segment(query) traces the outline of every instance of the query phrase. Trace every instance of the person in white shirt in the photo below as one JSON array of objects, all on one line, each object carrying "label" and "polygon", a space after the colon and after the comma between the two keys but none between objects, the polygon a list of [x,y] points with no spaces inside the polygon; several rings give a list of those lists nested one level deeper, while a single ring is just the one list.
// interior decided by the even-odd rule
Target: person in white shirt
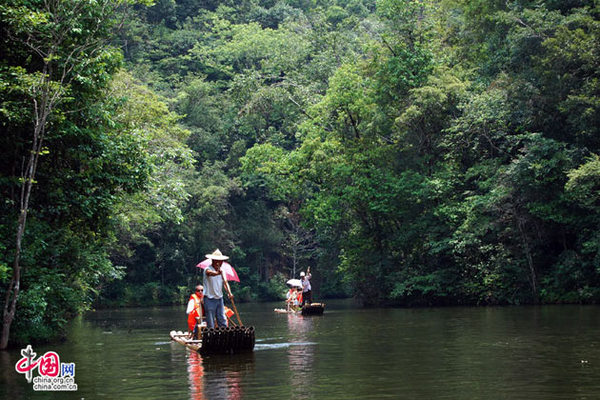
[{"label": "person in white shirt", "polygon": [[[203,274],[204,292],[204,301],[206,316],[207,327],[212,329],[215,325],[215,317],[219,327],[227,327],[228,325],[224,307],[223,294],[224,278],[221,266],[225,260],[230,258],[224,255],[217,249],[211,254],[205,255],[212,261],[210,266],[205,269]],[[229,298],[233,298],[232,294],[229,290],[228,285],[225,285]]]},{"label": "person in white shirt", "polygon": [[310,280],[313,277],[310,273],[310,267],[308,267],[307,270],[306,274],[303,272],[300,273],[300,277],[302,285],[302,306],[303,306],[307,303],[310,305],[312,302],[312,296]]}]

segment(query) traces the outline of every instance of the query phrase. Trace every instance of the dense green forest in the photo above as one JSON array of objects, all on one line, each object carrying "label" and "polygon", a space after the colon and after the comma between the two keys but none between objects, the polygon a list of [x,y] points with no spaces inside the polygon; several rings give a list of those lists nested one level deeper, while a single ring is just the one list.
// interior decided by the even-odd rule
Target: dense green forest
[{"label": "dense green forest", "polygon": [[548,303],[597,303],[600,299],[600,6],[595,0],[243,0],[239,1],[187,0],[4,0],[0,6],[0,130],[0,282],[3,322],[1,345],[54,339],[72,316],[91,307],[182,303],[201,277],[196,264],[217,247],[229,256],[241,279],[232,289],[240,301],[278,299],[284,292],[284,282],[310,265],[319,298],[354,295],[368,305],[482,305]]}]

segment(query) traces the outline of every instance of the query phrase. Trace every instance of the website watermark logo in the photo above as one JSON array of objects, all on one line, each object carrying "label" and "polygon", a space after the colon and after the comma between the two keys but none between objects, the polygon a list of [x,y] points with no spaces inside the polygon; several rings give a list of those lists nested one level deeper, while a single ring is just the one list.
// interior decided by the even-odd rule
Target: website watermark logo
[{"label": "website watermark logo", "polygon": [[[77,391],[77,385],[74,380],[75,376],[75,363],[61,363],[59,355],[56,352],[50,351],[36,359],[36,355],[30,344],[26,348],[21,350],[22,357],[15,365],[15,369],[19,374],[24,374],[28,382],[33,384],[33,389],[37,391]],[[33,372],[37,369],[39,376],[34,376]]]}]

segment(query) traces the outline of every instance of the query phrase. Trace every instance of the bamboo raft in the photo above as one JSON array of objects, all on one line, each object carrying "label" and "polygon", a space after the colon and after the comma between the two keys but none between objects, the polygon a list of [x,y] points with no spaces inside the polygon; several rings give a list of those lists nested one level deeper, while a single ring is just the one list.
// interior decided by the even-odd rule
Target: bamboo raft
[{"label": "bamboo raft", "polygon": [[189,348],[194,351],[200,351],[202,340],[194,340],[191,336],[189,332],[176,331],[172,330],[170,334],[171,339],[176,342]]},{"label": "bamboo raft", "polygon": [[282,308],[275,308],[274,311],[278,313],[292,314],[311,315],[322,315],[324,311],[325,307],[325,303],[310,303],[312,304],[307,304],[303,306],[300,310],[289,310]]},{"label": "bamboo raft", "polygon": [[300,312],[300,310],[294,311],[296,310],[289,310],[282,308],[275,308],[274,311],[278,313],[289,314],[295,314]]},{"label": "bamboo raft", "polygon": [[176,342],[202,354],[234,354],[253,351],[255,344],[255,336],[254,327],[235,326],[233,327],[225,327],[202,329],[201,338],[199,339],[194,338],[189,332],[175,331],[170,332],[171,339]]},{"label": "bamboo raft", "polygon": [[324,311],[325,307],[325,303],[312,303],[308,304],[305,304],[302,308],[301,313],[303,316],[308,315],[322,315]]},{"label": "bamboo raft", "polygon": [[224,284],[230,296],[229,298],[235,312],[239,325],[237,325],[227,316],[231,326],[223,326],[215,328],[206,328],[204,325],[199,327],[199,338],[188,332],[175,331],[171,331],[170,335],[173,340],[203,355],[210,354],[233,354],[253,351],[255,344],[255,330],[253,326],[245,327],[241,320],[230,289],[228,281],[224,278]]}]

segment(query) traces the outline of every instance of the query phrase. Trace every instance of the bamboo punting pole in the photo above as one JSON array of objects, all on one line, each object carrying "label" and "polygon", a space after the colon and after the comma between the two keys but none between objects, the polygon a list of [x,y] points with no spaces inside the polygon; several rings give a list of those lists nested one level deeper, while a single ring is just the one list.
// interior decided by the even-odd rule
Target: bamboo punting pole
[{"label": "bamboo punting pole", "polygon": [[240,326],[243,326],[243,324],[240,318],[239,313],[236,307],[230,287],[228,282],[223,273],[223,279],[227,288],[229,296],[229,298],[231,302],[236,315],[236,317]]}]

